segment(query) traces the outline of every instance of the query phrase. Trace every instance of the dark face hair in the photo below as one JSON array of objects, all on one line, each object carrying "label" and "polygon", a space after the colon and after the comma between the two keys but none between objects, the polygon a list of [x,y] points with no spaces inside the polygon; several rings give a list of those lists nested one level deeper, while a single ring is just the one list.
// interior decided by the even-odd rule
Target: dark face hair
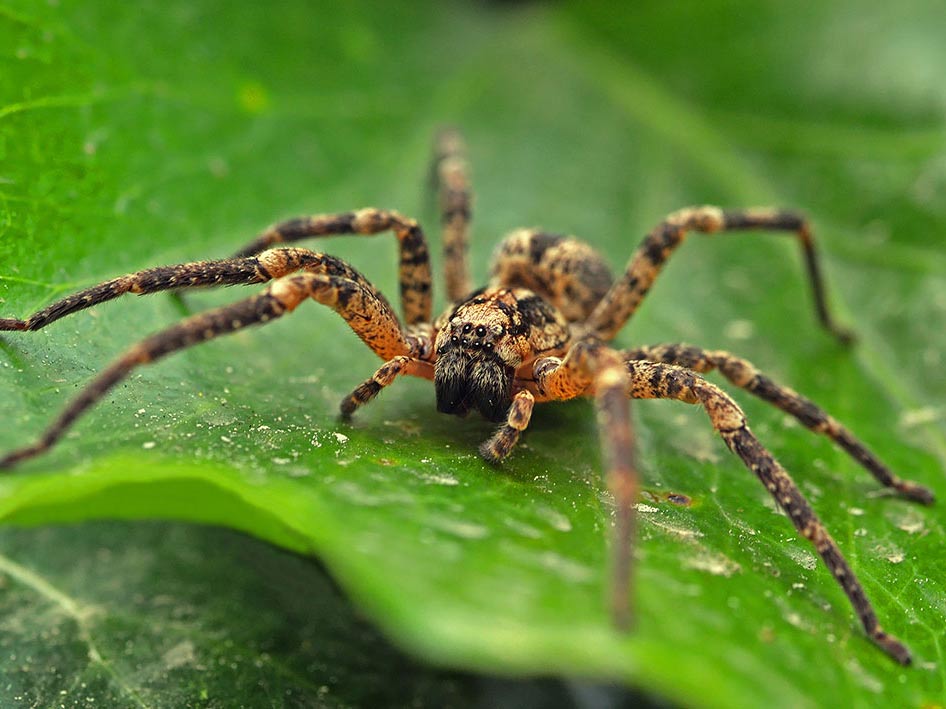
[{"label": "dark face hair", "polygon": [[464,416],[470,409],[476,408],[487,421],[499,422],[505,420],[510,400],[510,395],[514,372],[513,368],[506,366],[494,353],[480,352],[477,357],[472,357],[458,348],[451,347],[440,354],[435,366],[435,386],[437,398],[437,411]]}]

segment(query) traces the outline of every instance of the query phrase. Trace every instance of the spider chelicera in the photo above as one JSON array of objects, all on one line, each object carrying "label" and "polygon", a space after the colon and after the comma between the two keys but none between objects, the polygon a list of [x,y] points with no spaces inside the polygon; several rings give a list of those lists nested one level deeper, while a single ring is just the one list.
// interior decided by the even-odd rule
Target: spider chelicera
[{"label": "spider chelicera", "polygon": [[[438,135],[432,171],[441,201],[448,309],[433,321],[428,245],[418,223],[395,212],[373,208],[287,220],[273,226],[231,258],[147,269],[96,285],[56,302],[25,319],[0,319],[0,330],[37,330],[60,318],[127,293],[142,294],[195,287],[272,282],[264,291],[234,304],[194,315],[135,344],[87,385],[34,443],[0,457],[2,469],[47,451],[86,410],[138,366],[215,337],[279,318],[310,297],[334,309],[385,364],[341,402],[342,416],[349,417],[402,374],[434,380],[438,411],[462,416],[474,410],[500,427],[479,449],[483,458],[496,463],[508,456],[529,423],[535,403],[589,396],[595,399],[608,485],[615,499],[616,513],[611,608],[617,626],[628,626],[635,499],[638,492],[628,398],[665,398],[701,405],[724,442],[760,480],[799,531],[812,544],[849,599],[868,637],[896,661],[906,665],[912,660],[906,647],[881,627],[860,583],[839,549],[790,476],[754,436],[736,402],[700,375],[717,368],[729,381],[790,414],[811,430],[828,436],[885,486],[912,500],[931,505],[934,496],[927,488],[897,477],[840,423],[798,393],[773,382],[747,361],[726,352],[676,344],[617,350],[607,345],[636,310],[666,261],[690,231],[707,233],[756,229],[794,234],[802,248],[820,322],[841,341],[851,336],[835,324],[827,308],[817,254],[807,221],[796,212],[771,209],[724,210],[710,206],[691,207],[671,214],[646,236],[621,276],[615,280],[599,254],[575,238],[526,229],[512,232],[496,250],[488,286],[475,290],[470,286],[466,258],[471,196],[462,140],[454,130]],[[372,235],[391,230],[398,239],[401,322],[384,296],[352,266],[327,254],[279,244],[338,234]]]}]

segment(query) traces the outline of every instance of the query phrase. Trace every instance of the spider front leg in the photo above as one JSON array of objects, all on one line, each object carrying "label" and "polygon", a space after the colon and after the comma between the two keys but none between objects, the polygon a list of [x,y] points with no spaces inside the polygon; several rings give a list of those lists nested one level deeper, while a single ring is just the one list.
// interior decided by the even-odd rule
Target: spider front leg
[{"label": "spider front leg", "polygon": [[150,268],[109,280],[62,298],[23,320],[8,318],[0,319],[0,330],[35,331],[69,315],[128,294],[143,295],[172,290],[230,285],[250,285],[264,283],[300,270],[345,278],[356,282],[390,309],[381,293],[357,271],[343,261],[332,256],[300,248],[287,247],[269,250],[254,256],[208,261],[202,261]]},{"label": "spider front leg", "polygon": [[275,243],[296,241],[305,238],[349,234],[369,236],[393,229],[399,242],[400,259],[399,274],[401,302],[406,324],[411,325],[429,322],[431,317],[431,281],[428,249],[423,232],[417,222],[394,212],[368,208],[363,210],[293,219],[277,224],[232,258],[213,261],[201,261],[147,269],[98,284],[55,302],[24,320],[0,317],[0,330],[37,330],[62,317],[129,293],[140,295],[183,288],[262,283],[302,268],[315,272],[324,272],[351,278],[372,289],[380,299],[380,294],[359,274],[338,259],[304,249],[288,248],[265,249]]},{"label": "spider front leg", "polygon": [[506,422],[500,426],[492,436],[479,447],[480,456],[492,463],[499,463],[510,454],[518,441],[521,433],[528,427],[535,403],[535,398],[529,390],[521,390],[515,394],[509,409]]},{"label": "spider front leg", "polygon": [[[357,409],[373,400],[380,392],[384,388],[392,384],[399,375],[411,375],[431,380],[434,376],[433,365],[428,361],[414,357],[402,355],[385,362],[375,373],[372,377],[364,382],[341,401],[340,412],[344,420],[349,420]],[[432,349],[429,336],[423,335],[415,339],[417,352],[423,357],[428,357]]]},{"label": "spider front leg", "polygon": [[813,432],[820,433],[831,439],[869,472],[883,485],[900,493],[903,497],[928,505],[935,501],[931,490],[914,482],[901,479],[877,458],[868,448],[840,423],[811,401],[789,388],[779,385],[746,360],[721,350],[705,350],[684,344],[670,344],[629,349],[621,353],[626,360],[647,360],[677,365],[702,373],[717,369],[732,383],[788,413]]},{"label": "spider front leg", "polygon": [[423,347],[421,339],[402,331],[396,318],[385,301],[378,299],[372,289],[355,280],[321,273],[298,273],[275,281],[264,292],[242,301],[193,316],[136,344],[91,381],[51,424],[35,443],[13,451],[0,458],[0,468],[8,468],[17,463],[40,454],[52,447],[78,418],[137,367],[157,360],[171,353],[247,327],[266,323],[294,310],[304,299],[311,298],[330,307],[343,317],[355,333],[377,353],[393,355],[421,355]]},{"label": "spider front leg", "polygon": [[690,370],[667,364],[638,360],[625,363],[630,379],[628,393],[633,398],[652,398],[673,399],[703,406],[713,426],[727,445],[760,480],[803,537],[810,541],[847,596],[869,638],[893,659],[904,665],[911,664],[911,654],[900,641],[885,632],[879,624],[876,614],[861,585],[837,545],[787,472],[761,444],[749,428],[743,412],[727,394]]},{"label": "spider front leg", "polygon": [[797,237],[802,248],[818,317],[823,326],[844,344],[854,339],[850,332],[836,324],[828,308],[820,263],[808,220],[796,212],[772,209],[751,209],[725,210],[712,206],[684,208],[672,214],[648,234],[632,257],[623,276],[618,279],[594,310],[587,323],[586,332],[606,340],[611,340],[636,310],[652,286],[668,258],[683,242],[688,233],[693,230],[709,234],[717,232],[763,229],[793,233]]},{"label": "spider front leg", "polygon": [[236,253],[236,258],[255,255],[276,244],[293,242],[303,239],[347,234],[369,236],[390,230],[395,233],[399,248],[399,284],[403,316],[407,325],[412,325],[431,322],[431,275],[428,248],[424,234],[418,222],[394,211],[366,208],[357,211],[289,219],[271,226],[258,237]]},{"label": "spider front leg", "polygon": [[610,604],[615,625],[620,629],[627,629],[631,623],[632,556],[635,533],[635,507],[639,489],[639,477],[635,462],[634,438],[627,394],[629,383],[624,363],[618,352],[593,339],[587,339],[574,344],[563,359],[548,357],[537,360],[534,365],[532,384],[540,401],[569,399],[590,393],[594,394],[607,485],[615,500],[615,522],[612,558],[612,581],[610,591]]}]

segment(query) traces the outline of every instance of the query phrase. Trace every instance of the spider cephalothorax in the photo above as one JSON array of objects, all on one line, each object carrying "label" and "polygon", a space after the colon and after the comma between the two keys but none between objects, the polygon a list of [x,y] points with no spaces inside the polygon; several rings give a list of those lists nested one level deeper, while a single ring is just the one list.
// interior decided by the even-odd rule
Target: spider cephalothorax
[{"label": "spider cephalothorax", "polygon": [[568,324],[556,310],[538,295],[526,289],[486,288],[476,292],[446,314],[439,329],[436,342],[435,384],[438,412],[462,415],[475,408],[488,420],[498,422],[506,418],[513,393],[513,385],[517,371],[525,364],[530,364],[538,354],[560,353],[568,340]]},{"label": "spider cephalothorax", "polygon": [[[612,605],[616,626],[627,626],[630,590],[631,548],[637,485],[627,398],[664,398],[702,406],[723,441],[759,479],[804,538],[809,540],[848,597],[866,633],[883,651],[902,664],[911,662],[907,647],[883,631],[856,575],[790,476],[752,433],[739,406],[727,394],[700,375],[716,369],[734,385],[777,406],[811,430],[831,438],[885,486],[916,502],[933,503],[929,489],[896,476],[841,424],[809,400],[767,378],[750,363],[729,353],[683,345],[656,345],[617,351],[608,344],[644,299],[665,262],[690,231],[706,233],[758,229],[794,234],[803,249],[817,312],[823,325],[842,342],[851,338],[833,323],[828,311],[814,243],[806,220],[794,212],[769,209],[724,210],[709,206],[687,208],[671,214],[648,234],[620,277],[613,279],[603,259],[589,246],[573,238],[526,229],[513,232],[497,248],[488,287],[472,292],[465,258],[471,197],[461,139],[454,131],[439,136],[433,169],[439,185],[444,237],[446,292],[452,306],[435,322],[431,321],[431,275],[426,237],[417,222],[392,211],[369,209],[288,220],[273,226],[231,258],[148,269],[108,281],[57,301],[26,319],[0,319],[0,330],[37,330],[62,317],[130,292],[138,294],[192,287],[272,282],[264,291],[234,304],[195,315],[134,345],[84,388],[35,442],[0,457],[2,469],[48,450],[77,418],[136,367],[212,338],[283,316],[309,298],[333,308],[385,363],[341,402],[341,413],[347,418],[402,374],[434,380],[438,411],[463,416],[473,409],[501,426],[479,449],[483,458],[497,463],[510,454],[538,402],[593,396],[597,408],[606,478],[616,504]],[[378,290],[352,266],[327,254],[278,244],[339,234],[371,235],[390,230],[398,237],[401,320]]]}]

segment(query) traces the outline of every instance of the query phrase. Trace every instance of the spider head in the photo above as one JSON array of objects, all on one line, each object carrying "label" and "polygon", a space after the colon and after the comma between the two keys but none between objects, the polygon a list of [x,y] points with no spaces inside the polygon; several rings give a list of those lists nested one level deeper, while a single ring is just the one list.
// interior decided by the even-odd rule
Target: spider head
[{"label": "spider head", "polygon": [[438,334],[434,384],[436,391],[438,412],[463,416],[471,409],[477,409],[485,419],[496,422],[505,420],[511,397],[512,382],[518,362],[506,362],[508,356],[502,344],[507,329],[501,324],[473,321],[457,316]]}]

